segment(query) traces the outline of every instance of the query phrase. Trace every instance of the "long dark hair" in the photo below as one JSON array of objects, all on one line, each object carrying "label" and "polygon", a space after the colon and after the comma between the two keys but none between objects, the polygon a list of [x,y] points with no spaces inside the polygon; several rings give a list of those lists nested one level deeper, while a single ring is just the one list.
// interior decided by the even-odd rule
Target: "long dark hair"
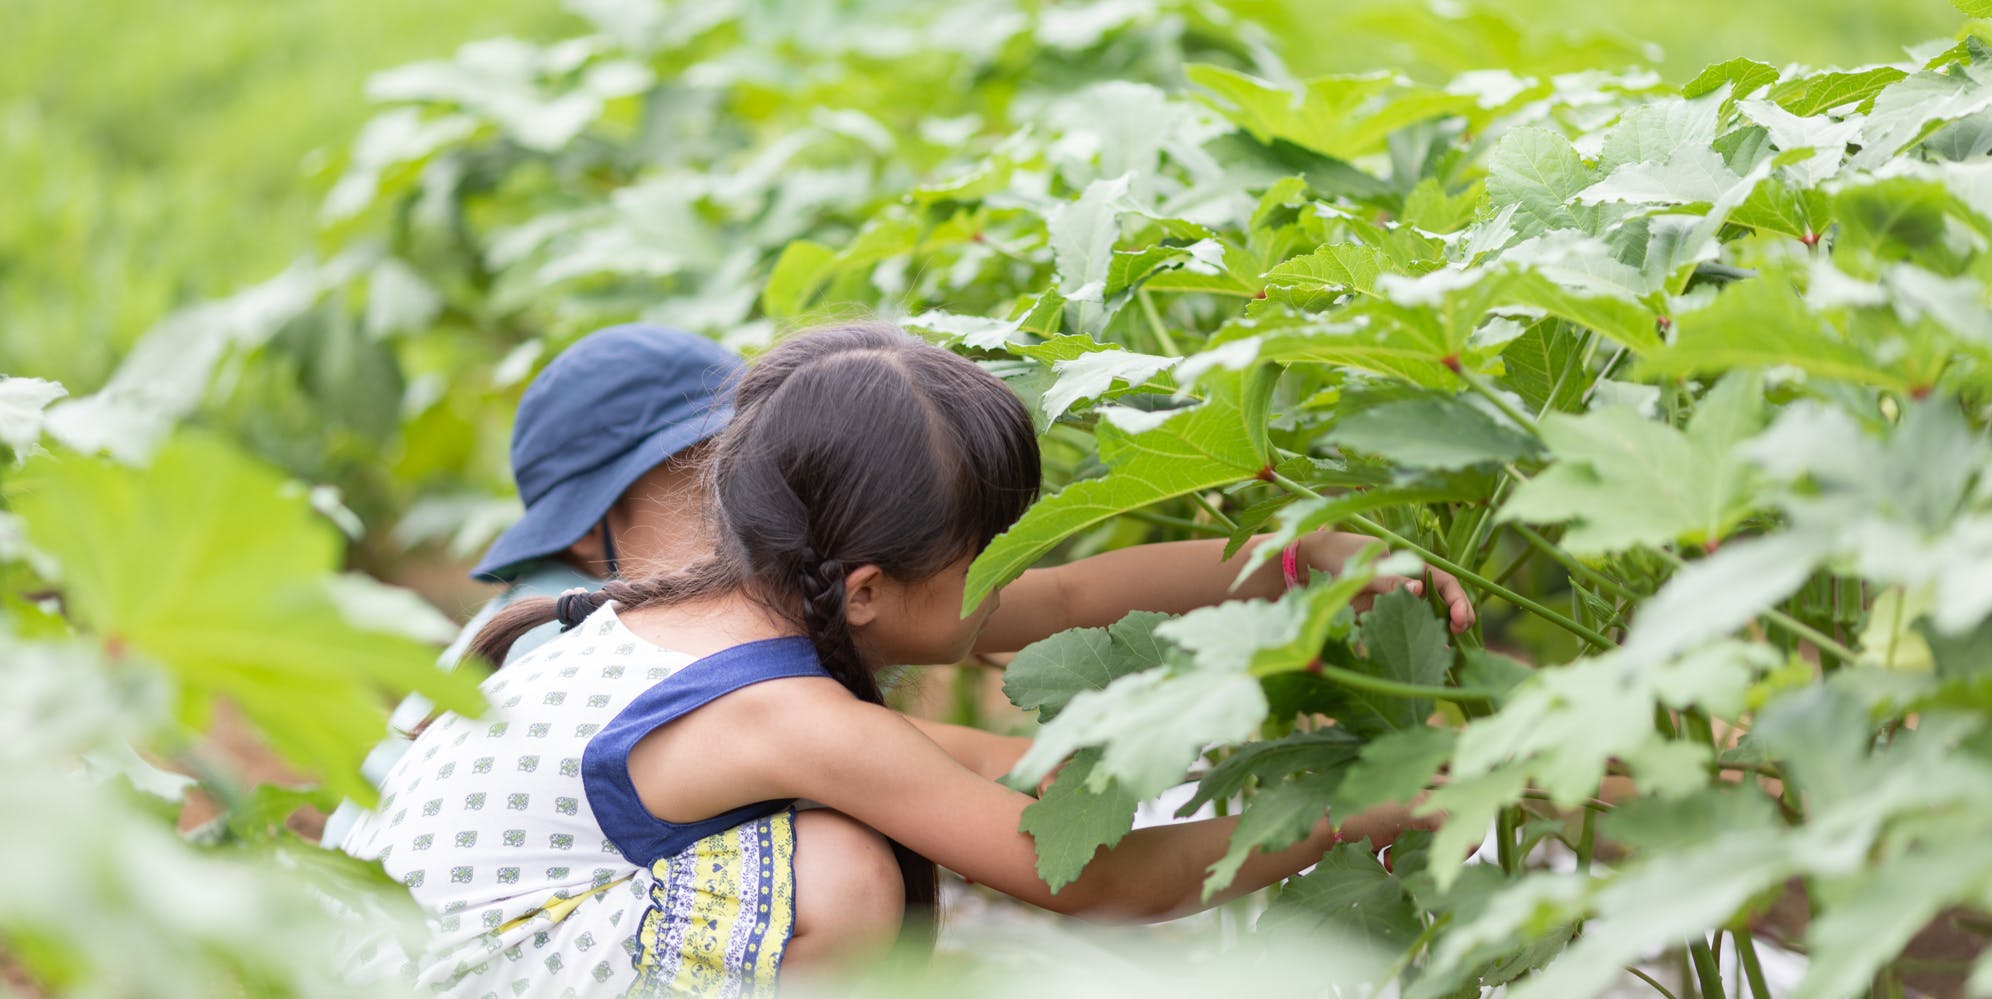
[{"label": "long dark hair", "polygon": [[[873,669],[894,664],[863,662],[844,613],[846,569],[869,564],[901,582],[921,581],[983,548],[1028,508],[1040,485],[1040,461],[1032,420],[1022,403],[1000,380],[965,359],[883,323],[852,323],[795,335],[766,352],[746,371],[736,390],[734,420],[716,439],[707,470],[715,553],[687,568],[634,581],[610,581],[590,595],[568,599],[567,618],[613,601],[626,610],[733,592],[747,593],[806,631],[828,673],[865,702],[884,703]],[[518,636],[555,618],[558,600],[522,600],[497,615],[477,636],[472,649],[491,663],[501,663]],[[906,889],[908,934],[931,937],[937,875],[932,863],[894,842]]]}]

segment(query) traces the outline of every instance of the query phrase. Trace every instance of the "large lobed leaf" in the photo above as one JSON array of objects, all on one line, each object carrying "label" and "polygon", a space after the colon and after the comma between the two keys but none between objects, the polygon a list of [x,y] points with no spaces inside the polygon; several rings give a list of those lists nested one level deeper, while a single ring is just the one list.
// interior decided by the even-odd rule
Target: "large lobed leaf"
[{"label": "large lobed leaf", "polygon": [[1758,503],[1755,469],[1738,454],[1738,445],[1755,433],[1762,423],[1762,387],[1756,376],[1738,375],[1725,379],[1702,403],[1683,431],[1644,417],[1627,407],[1607,407],[1582,416],[1552,414],[1541,423],[1542,434],[1556,460],[1550,468],[1518,488],[1498,514],[1500,521],[1573,522],[1561,543],[1574,554],[1606,554],[1642,545],[1660,547],[1678,542],[1709,543],[1721,541]]},{"label": "large lobed leaf", "polygon": [[1260,364],[1245,372],[1222,370],[1204,377],[1209,396],[1199,405],[1174,415],[1155,428],[1131,435],[1104,423],[1100,429],[1102,456],[1110,468],[1105,477],[1075,483],[1035,504],[1017,523],[985,549],[970,568],[962,612],[971,613],[990,592],[1009,582],[1066,538],[1103,521],[1150,504],[1252,478],[1267,464],[1263,419],[1278,369]]},{"label": "large lobed leaf", "polygon": [[373,788],[359,775],[359,762],[385,730],[384,691],[419,691],[446,709],[475,711],[484,703],[471,674],[437,671],[432,647],[406,637],[397,621],[353,622],[342,609],[334,588],[355,585],[336,576],[342,548],[336,529],[313,513],[305,492],[211,438],[185,433],[170,441],[144,470],[73,455],[35,463],[13,486],[13,504],[27,523],[28,539],[60,565],[65,604],[77,626],[95,636],[115,658],[133,654],[168,671],[181,684],[185,709],[200,712],[217,697],[237,704],[279,753],[355,800],[372,800]]}]

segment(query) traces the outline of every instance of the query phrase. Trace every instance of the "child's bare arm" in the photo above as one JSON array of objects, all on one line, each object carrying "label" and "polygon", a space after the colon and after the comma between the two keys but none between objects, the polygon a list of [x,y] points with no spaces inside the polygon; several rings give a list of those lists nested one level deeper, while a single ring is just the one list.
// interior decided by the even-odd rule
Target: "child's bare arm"
[{"label": "child's bare arm", "polygon": [[[1314,862],[1337,841],[1325,819],[1300,843],[1283,850],[1252,855],[1228,890],[1205,902],[1200,895],[1206,868],[1226,852],[1236,818],[1216,819],[1135,830],[1113,848],[1099,853],[1078,880],[1055,893],[1038,877],[1033,839],[1018,830],[1022,812],[1033,799],[988,780],[962,766],[902,716],[880,707],[797,687],[789,692],[811,703],[802,723],[785,726],[777,741],[792,785],[783,792],[821,802],[853,817],[961,875],[1041,907],[1094,919],[1143,921],[1169,918],[1237,897],[1291,875]],[[1410,821],[1400,811],[1364,813],[1349,824],[1383,842]]]},{"label": "child's bare arm", "polygon": [[976,774],[989,780],[996,780],[1009,773],[1032,743],[1028,737],[1000,735],[969,727],[929,720],[908,715],[906,719],[960,764]]},{"label": "child's bare arm", "polygon": [[[1233,590],[1232,585],[1249,554],[1266,539],[1262,536],[1246,543],[1230,560],[1222,557],[1224,541],[1215,539],[1150,544],[1104,553],[1063,566],[1029,571],[1001,591],[1001,604],[984,625],[974,649],[981,654],[1012,651],[1070,627],[1105,627],[1136,609],[1178,613],[1236,598],[1275,597],[1282,591],[1282,571],[1278,558],[1266,561]],[[1362,535],[1322,531],[1303,537],[1301,553],[1309,567],[1333,573],[1374,540]],[[1433,568],[1428,575],[1449,608],[1451,628],[1457,633],[1471,626],[1475,615],[1463,589],[1453,575]],[[1369,596],[1409,584],[1425,585],[1399,576],[1379,577],[1367,590]]]}]

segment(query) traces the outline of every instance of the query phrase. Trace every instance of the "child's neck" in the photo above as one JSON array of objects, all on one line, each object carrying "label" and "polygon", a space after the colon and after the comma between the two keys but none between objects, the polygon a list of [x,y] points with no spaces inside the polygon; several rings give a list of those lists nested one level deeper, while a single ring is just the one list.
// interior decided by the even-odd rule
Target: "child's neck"
[{"label": "child's neck", "polygon": [[657,646],[699,657],[757,640],[802,635],[794,625],[745,592],[732,592],[665,605],[652,605],[629,611],[618,610],[618,615],[632,632]]}]

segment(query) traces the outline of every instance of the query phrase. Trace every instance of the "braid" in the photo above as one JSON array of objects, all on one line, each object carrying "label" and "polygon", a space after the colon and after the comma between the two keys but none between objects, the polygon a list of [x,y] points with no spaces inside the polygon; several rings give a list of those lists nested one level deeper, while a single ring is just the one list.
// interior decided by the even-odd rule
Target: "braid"
[{"label": "braid", "polygon": [[[825,670],[861,700],[883,706],[884,698],[873,671],[863,663],[855,644],[846,614],[846,567],[840,559],[819,557],[812,547],[802,546],[794,579],[801,597],[803,622]],[[937,870],[933,863],[895,840],[887,838],[902,876],[906,914],[901,941],[919,950],[931,950],[934,943],[938,895]]]},{"label": "braid", "polygon": [[625,609],[634,609],[654,600],[653,592],[661,588],[659,584],[670,576],[655,576],[632,582],[612,577],[595,593],[601,601],[613,601]]},{"label": "braid", "polygon": [[599,589],[570,591],[559,596],[522,599],[504,608],[477,634],[470,650],[494,669],[503,664],[514,642],[526,633],[550,621],[558,621],[566,631],[612,600],[625,611],[660,603],[667,603],[722,591],[738,584],[742,577],[741,569],[723,558],[711,557],[677,571],[636,580],[608,579]]},{"label": "braid", "polygon": [[819,558],[812,548],[803,546],[796,574],[798,590],[802,596],[803,622],[826,670],[856,696],[870,703],[883,703],[882,693],[872,672],[862,661],[854,642],[846,613],[846,569],[842,561],[834,558]]}]

